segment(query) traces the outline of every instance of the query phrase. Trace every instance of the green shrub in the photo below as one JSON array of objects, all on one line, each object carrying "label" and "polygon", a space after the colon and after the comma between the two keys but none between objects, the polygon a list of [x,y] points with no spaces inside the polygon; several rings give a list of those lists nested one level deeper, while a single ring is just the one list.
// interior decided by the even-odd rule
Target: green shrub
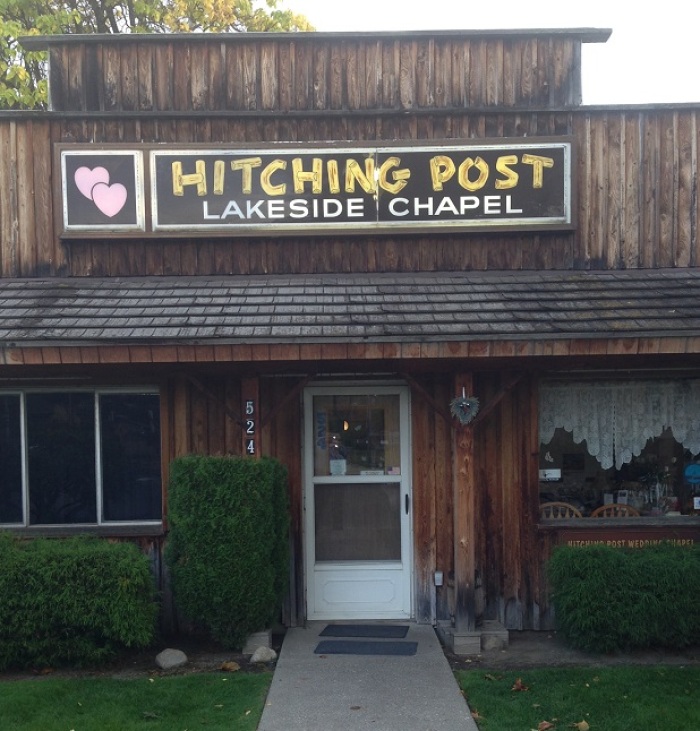
[{"label": "green shrub", "polygon": [[71,664],[82,665],[95,663],[114,657],[123,647],[146,647],[153,641],[158,607],[154,600],[154,584],[147,559],[133,544],[109,542],[98,538],[81,537],[62,539],[17,540],[3,533],[0,537],[0,668]]},{"label": "green shrub", "polygon": [[604,652],[655,647],[662,648],[681,648],[696,643],[700,628],[700,547],[686,548],[665,543],[636,549],[622,549],[601,545],[582,547],[558,547],[547,565],[558,626],[571,645],[587,651]]},{"label": "green shrub", "polygon": [[170,568],[175,605],[187,618],[202,625],[225,647],[240,648],[247,636],[268,626],[275,618],[288,577],[288,517],[286,470],[277,460],[202,456],[185,456],[172,464],[169,492],[169,517],[170,531],[165,560]]}]

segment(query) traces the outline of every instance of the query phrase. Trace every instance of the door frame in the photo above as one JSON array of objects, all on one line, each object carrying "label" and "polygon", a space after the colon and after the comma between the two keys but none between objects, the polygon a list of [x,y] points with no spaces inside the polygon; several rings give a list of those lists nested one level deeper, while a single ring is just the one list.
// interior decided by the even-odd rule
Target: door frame
[{"label": "door frame", "polygon": [[[411,392],[407,383],[400,381],[329,381],[310,383],[305,387],[303,393],[302,424],[302,531],[305,613],[306,619],[340,620],[344,619],[409,620],[415,618],[415,573],[413,549],[414,541],[411,420]],[[314,530],[315,524],[313,489],[315,483],[313,449],[315,439],[312,402],[315,395],[370,395],[374,393],[380,395],[399,395],[400,452],[401,456],[400,497],[402,524],[401,569],[403,573],[402,587],[403,591],[402,608],[397,612],[370,612],[361,617],[351,613],[346,616],[316,612],[312,594],[314,590],[315,538]],[[408,514],[403,508],[406,497],[408,501]]]}]

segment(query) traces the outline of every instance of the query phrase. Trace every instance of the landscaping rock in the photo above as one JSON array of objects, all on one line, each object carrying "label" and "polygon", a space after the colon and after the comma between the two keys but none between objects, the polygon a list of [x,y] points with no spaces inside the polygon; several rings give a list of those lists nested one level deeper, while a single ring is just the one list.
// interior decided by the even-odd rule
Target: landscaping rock
[{"label": "landscaping rock", "polygon": [[272,649],[267,647],[261,646],[254,652],[250,659],[250,663],[265,663],[274,662],[277,658],[277,653]]},{"label": "landscaping rock", "polygon": [[176,649],[168,648],[158,654],[156,658],[156,663],[158,667],[164,670],[171,670],[186,665],[188,662],[188,658],[186,654],[180,650]]}]

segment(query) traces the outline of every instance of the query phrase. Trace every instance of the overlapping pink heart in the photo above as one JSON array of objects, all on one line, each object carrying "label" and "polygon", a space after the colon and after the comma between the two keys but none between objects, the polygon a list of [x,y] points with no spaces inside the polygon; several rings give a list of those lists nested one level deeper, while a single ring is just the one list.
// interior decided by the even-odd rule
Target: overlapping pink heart
[{"label": "overlapping pink heart", "polygon": [[74,179],[79,191],[87,198],[93,201],[98,209],[105,215],[111,218],[121,211],[127,200],[127,190],[124,185],[117,183],[109,185],[109,171],[101,166],[91,169],[83,165],[75,171]]}]

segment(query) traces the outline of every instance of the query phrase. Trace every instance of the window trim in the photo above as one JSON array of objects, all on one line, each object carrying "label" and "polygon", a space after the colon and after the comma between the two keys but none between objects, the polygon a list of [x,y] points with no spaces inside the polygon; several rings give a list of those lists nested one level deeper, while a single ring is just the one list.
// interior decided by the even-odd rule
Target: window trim
[{"label": "window trim", "polygon": [[[163,451],[163,437],[160,419],[162,406],[160,389],[152,384],[141,386],[122,386],[54,388],[0,389],[0,396],[19,396],[19,403],[21,464],[22,522],[10,523],[0,523],[0,529],[28,535],[40,534],[57,535],[75,534],[87,531],[109,535],[122,534],[127,535],[144,533],[143,528],[148,534],[162,535],[164,531],[164,511],[162,503],[163,491],[162,457]],[[66,523],[34,524],[30,523],[30,504],[28,462],[28,446],[26,396],[30,394],[43,394],[89,393],[93,398],[93,421],[95,445],[95,459],[96,521],[88,523]],[[159,397],[159,429],[160,433],[159,460],[161,464],[161,518],[152,520],[105,520],[103,513],[104,507],[102,465],[102,432],[100,414],[100,396],[106,394],[147,395]]]}]

